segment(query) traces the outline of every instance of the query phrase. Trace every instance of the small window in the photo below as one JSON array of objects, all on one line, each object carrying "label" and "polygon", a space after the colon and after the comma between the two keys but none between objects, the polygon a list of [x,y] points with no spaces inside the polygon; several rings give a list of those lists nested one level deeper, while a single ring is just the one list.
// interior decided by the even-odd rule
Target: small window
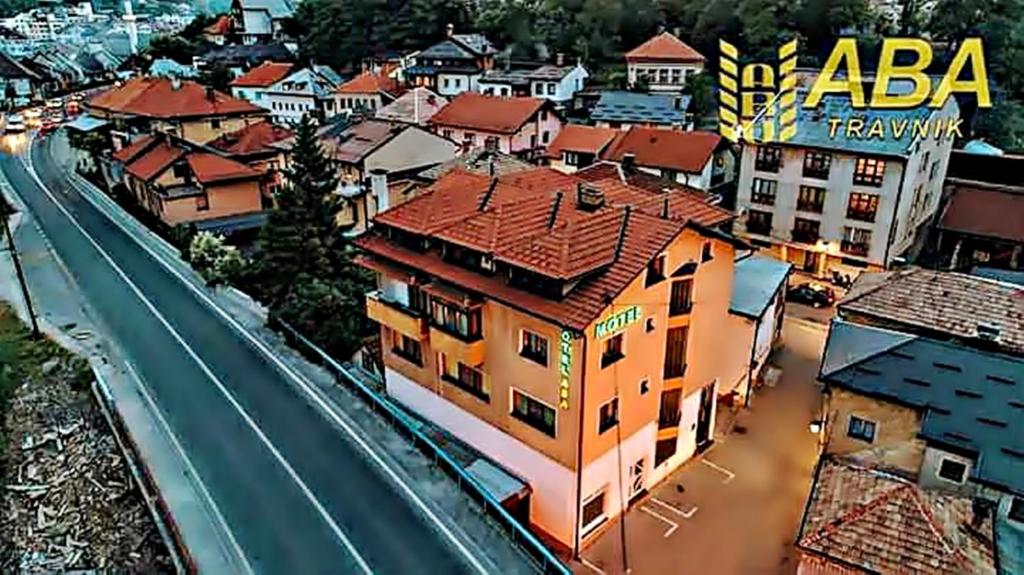
[{"label": "small window", "polygon": [[517,419],[552,437],[556,437],[556,414],[555,409],[515,389],[512,389],[512,409],[511,414]]},{"label": "small window", "polygon": [[556,84],[554,83],[549,83],[547,89],[548,96],[549,95],[555,95],[556,89]]},{"label": "small window", "polygon": [[548,144],[550,140],[550,132],[545,130],[542,134],[542,138],[541,139],[543,144]]},{"label": "small window", "polygon": [[687,325],[668,329],[666,336],[666,349],[663,375],[665,379],[681,377],[685,374],[687,349],[688,329]]},{"label": "small window", "polygon": [[400,357],[418,366],[422,366],[422,351],[420,342],[393,330],[393,346],[392,351]]},{"label": "small window", "polygon": [[1024,523],[1024,498],[1017,497],[1013,497],[1011,501],[1008,513],[1008,518],[1017,522]]},{"label": "small window", "polygon": [[645,324],[645,332],[649,333],[655,330],[655,320],[652,316],[646,319]]},{"label": "small window", "polygon": [[677,446],[677,437],[670,437],[672,438],[661,439],[656,442],[656,448],[654,464],[656,468],[676,454]]},{"label": "small window", "polygon": [[669,311],[669,316],[676,316],[685,314],[690,312],[692,308],[692,279],[685,279],[672,282]]},{"label": "small window", "polygon": [[876,187],[880,187],[883,182],[886,164],[884,160],[873,158],[857,158],[853,180],[853,184]]},{"label": "small window", "polygon": [[754,178],[752,182],[751,202],[764,205],[774,205],[777,191],[778,182],[774,180],[768,180],[760,178]]},{"label": "small window", "polygon": [[603,488],[600,492],[592,496],[584,503],[582,511],[581,526],[582,533],[586,534],[591,531],[605,521],[605,491]]},{"label": "small window", "polygon": [[640,381],[639,386],[639,395],[643,396],[650,392],[650,384],[649,379],[645,378]]},{"label": "small window", "polygon": [[446,354],[438,352],[437,357],[439,374],[442,379],[485,402],[489,402],[489,393],[484,384],[484,378],[482,372],[461,362],[451,362]]},{"label": "small window", "polygon": [[548,120],[548,111],[546,110],[542,110],[540,114],[540,119],[542,122]]},{"label": "small window", "polygon": [[210,123],[213,130],[217,130],[221,128],[221,120],[219,119],[212,119]]},{"label": "small window", "polygon": [[623,334],[619,333],[605,341],[601,361],[602,368],[610,366],[624,357],[623,349]]},{"label": "small window", "polygon": [[822,213],[824,208],[826,189],[821,187],[800,185],[797,203],[797,210],[814,213]]},{"label": "small window", "polygon": [[772,229],[773,213],[764,211],[754,210],[749,210],[747,214],[746,229],[748,233],[763,235],[770,235]]},{"label": "small window", "polygon": [[602,405],[599,410],[599,427],[598,431],[601,435],[615,426],[618,422],[618,398],[614,398]]},{"label": "small window", "polygon": [[208,197],[205,193],[195,197],[196,207],[196,211],[205,211],[209,210],[209,201]]},{"label": "small window", "polygon": [[828,180],[831,161],[831,154],[827,152],[808,151],[805,155],[803,169],[803,176],[818,179]]},{"label": "small window", "polygon": [[849,437],[870,443],[873,443],[876,432],[876,423],[856,416],[850,415],[847,433]]},{"label": "small window", "polygon": [[521,331],[520,351],[519,352],[521,356],[543,366],[547,366],[548,356],[548,342],[547,338],[525,329]]},{"label": "small window", "polygon": [[707,262],[713,260],[712,243],[709,241],[703,243],[702,250],[702,262]]},{"label": "small window", "polygon": [[446,138],[447,139],[453,139],[453,131],[450,129],[446,129],[442,130],[442,137]]},{"label": "small window", "polygon": [[772,146],[761,146],[757,148],[755,162],[755,169],[759,171],[766,172],[777,173],[781,166],[781,148]]},{"label": "small window", "polygon": [[664,271],[665,261],[665,255],[658,255],[648,263],[645,282],[645,287],[649,287],[657,284],[665,279]]},{"label": "small window", "polygon": [[967,465],[960,461],[947,458],[942,458],[937,474],[939,478],[958,484],[962,484],[966,480],[967,472]]}]

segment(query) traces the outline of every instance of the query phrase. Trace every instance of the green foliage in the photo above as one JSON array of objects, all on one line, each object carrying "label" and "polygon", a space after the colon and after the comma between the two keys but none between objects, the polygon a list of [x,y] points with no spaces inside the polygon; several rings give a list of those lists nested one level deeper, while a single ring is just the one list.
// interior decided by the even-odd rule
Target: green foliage
[{"label": "green foliage", "polygon": [[184,65],[190,65],[197,50],[196,44],[179,36],[161,35],[151,39],[146,50],[147,54],[154,59],[159,58],[167,58]]},{"label": "green foliage", "polygon": [[0,17],[4,18],[16,15],[18,13],[35,7],[39,4],[38,0],[0,0]]},{"label": "green foliage", "polygon": [[230,88],[230,83],[233,78],[231,71],[221,62],[215,62],[204,70],[200,76],[199,81],[205,85],[213,88],[218,91],[229,92]]},{"label": "green foliage", "polygon": [[107,147],[107,140],[103,135],[96,131],[88,132],[84,132],[68,129],[68,140],[70,145],[74,148],[82,151],[95,158],[99,157]]},{"label": "green foliage", "polygon": [[[714,77],[709,72],[704,72],[690,77],[687,82],[686,91],[691,97],[691,109],[694,115],[697,120],[696,125],[701,126],[708,122],[701,122],[701,119],[716,117],[718,104],[716,100]],[[717,123],[712,120],[711,124]]]},{"label": "green foliage", "polygon": [[246,266],[246,262],[235,247],[226,244],[223,237],[206,231],[201,231],[194,235],[189,245],[188,254],[189,262],[209,285],[234,284],[242,275]]},{"label": "green foliage", "polygon": [[191,41],[196,41],[202,38],[204,30],[218,19],[218,15],[199,14],[181,31],[180,36],[185,39]]},{"label": "green foliage", "polygon": [[280,304],[271,309],[271,320],[284,321],[333,356],[339,358],[347,358],[358,349],[368,330],[368,321],[363,310],[363,297],[340,283],[312,278],[296,282]]}]

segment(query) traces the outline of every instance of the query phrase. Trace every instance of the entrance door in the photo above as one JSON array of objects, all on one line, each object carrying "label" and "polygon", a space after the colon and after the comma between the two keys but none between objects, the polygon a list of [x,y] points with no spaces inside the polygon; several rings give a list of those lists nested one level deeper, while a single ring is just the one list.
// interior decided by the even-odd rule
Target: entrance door
[{"label": "entrance door", "polygon": [[809,250],[805,251],[805,255],[803,267],[803,271],[808,272],[813,274],[817,274],[819,261],[821,254],[818,252]]},{"label": "entrance door", "polygon": [[642,457],[632,465],[630,469],[630,481],[629,500],[631,501],[644,492],[644,473],[645,461]]},{"label": "entrance door", "polygon": [[715,384],[714,382],[702,388],[700,395],[700,404],[697,418],[696,439],[698,450],[704,449],[710,445],[712,441],[711,432],[711,427],[715,396],[714,390]]}]

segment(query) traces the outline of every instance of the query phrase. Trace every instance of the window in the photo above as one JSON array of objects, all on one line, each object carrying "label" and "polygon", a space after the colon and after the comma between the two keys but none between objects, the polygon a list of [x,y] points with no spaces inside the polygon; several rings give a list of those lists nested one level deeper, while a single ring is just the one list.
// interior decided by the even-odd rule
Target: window
[{"label": "window", "polygon": [[851,415],[849,419],[847,434],[849,437],[869,443],[873,443],[876,432],[876,423]]},{"label": "window", "polygon": [[692,307],[692,279],[684,279],[673,282],[671,288],[671,294],[669,310],[669,316],[677,316],[689,313]]},{"label": "window", "polygon": [[444,353],[437,353],[439,374],[443,380],[486,402],[489,402],[489,392],[484,388],[483,374],[478,370],[461,362],[456,362],[453,366]]},{"label": "window", "polygon": [[563,163],[569,166],[579,166],[579,155],[575,152],[562,151]]},{"label": "window", "polygon": [[649,333],[655,330],[655,321],[653,317],[648,317],[645,322],[645,332]]},{"label": "window", "polygon": [[820,187],[800,185],[797,206],[797,210],[802,211],[816,213],[822,213],[824,205],[826,190]]},{"label": "window", "polygon": [[548,120],[548,111],[546,110],[542,110],[540,115],[540,119],[542,122]]},{"label": "window", "polygon": [[752,183],[751,200],[754,203],[766,205],[774,205],[777,191],[777,181],[758,178],[754,178]]},{"label": "window", "polygon": [[172,171],[174,178],[181,179],[186,181],[190,181],[190,172],[187,163],[183,162],[173,164]]},{"label": "window", "polygon": [[962,484],[966,479],[968,469],[966,464],[960,461],[948,458],[942,458],[937,474],[939,478],[958,484]]},{"label": "window", "polygon": [[543,366],[547,366],[548,354],[548,340],[544,337],[528,330],[521,330],[520,355]]},{"label": "window", "polygon": [[443,83],[444,88],[449,88],[450,82],[449,78],[444,78]]},{"label": "window", "polygon": [[674,85],[678,85],[682,84],[682,77],[681,70],[677,68],[671,70],[671,83]]},{"label": "window", "polygon": [[885,169],[885,161],[874,158],[857,158],[853,180],[853,184],[879,187],[882,185]]},{"label": "window", "polygon": [[681,411],[682,389],[663,390],[661,394],[659,412],[659,429],[665,429],[677,427],[681,419]]},{"label": "window", "polygon": [[556,84],[554,83],[549,83],[547,87],[547,94],[550,95],[554,95],[556,91]]},{"label": "window", "polygon": [[664,68],[660,68],[658,71],[658,83],[663,84],[667,84],[669,80],[669,74],[668,70]]},{"label": "window", "polygon": [[709,241],[705,241],[702,247],[702,262],[707,262],[713,260],[712,243]]},{"label": "window", "polygon": [[619,333],[605,341],[601,361],[602,368],[606,367],[624,358],[623,348],[623,334]]},{"label": "window", "polygon": [[826,152],[808,151],[805,154],[803,168],[803,176],[819,179],[828,179],[829,175],[831,160],[831,154]]},{"label": "window", "polygon": [[795,218],[794,225],[792,232],[792,241],[808,244],[812,244],[816,243],[820,236],[819,234],[820,222],[813,220],[801,218]]},{"label": "window", "polygon": [[542,140],[541,140],[544,145],[548,144],[550,139],[550,132],[545,130],[542,134]]},{"label": "window", "polygon": [[874,194],[851,193],[849,199],[847,214],[847,218],[850,219],[868,222],[874,222],[877,214],[879,196]]},{"label": "window", "polygon": [[209,199],[205,193],[195,197],[196,209],[198,211],[205,211],[209,210]]},{"label": "window", "polygon": [[583,505],[581,521],[581,530],[583,534],[586,534],[604,522],[606,518],[604,509],[605,505],[605,489],[602,490],[588,499]]},{"label": "window", "polygon": [[658,255],[648,263],[645,281],[645,287],[649,287],[661,282],[665,279],[664,271],[665,261],[665,255]]},{"label": "window", "polygon": [[686,369],[686,364],[688,329],[687,325],[668,329],[666,340],[666,351],[663,375],[666,379],[678,377],[682,377],[685,373]]},{"label": "window", "polygon": [[475,145],[476,139],[476,133],[464,133],[464,142],[470,146]]},{"label": "window", "polygon": [[645,378],[640,381],[639,386],[639,394],[642,396],[646,395],[650,390],[649,379]]},{"label": "window", "polygon": [[418,366],[422,366],[422,352],[420,342],[406,336],[396,331],[393,331],[393,344],[392,351],[397,355]]},{"label": "window", "polygon": [[781,166],[781,148],[770,146],[761,146],[756,149],[755,169],[759,171],[777,173]]},{"label": "window", "polygon": [[599,408],[599,424],[598,433],[602,434],[615,426],[618,422],[618,400],[617,397],[605,403]]},{"label": "window", "polygon": [[936,160],[931,163],[929,174],[929,179],[934,180],[936,176],[938,170],[939,164],[939,160]]},{"label": "window", "polygon": [[1024,523],[1024,498],[1017,497],[1013,497],[1008,511],[1008,518],[1014,521]]},{"label": "window", "polygon": [[677,445],[677,440],[676,436],[671,438],[663,439],[656,441],[656,446],[655,459],[654,463],[655,467],[659,466],[670,458],[676,453]]},{"label": "window", "polygon": [[534,91],[535,95],[543,95],[543,84],[541,83],[535,83],[534,86]]},{"label": "window", "polygon": [[220,129],[221,127],[221,120],[219,119],[212,119],[210,122],[211,126],[211,129],[216,130]]},{"label": "window", "polygon": [[542,432],[552,437],[556,437],[555,409],[513,388],[512,393],[512,416]]},{"label": "window", "polygon": [[748,210],[747,217],[746,228],[748,233],[763,235],[770,235],[772,227],[773,213],[756,210]]},{"label": "window", "polygon": [[446,138],[447,139],[453,139],[453,131],[450,129],[446,129],[442,130],[442,137]]},{"label": "window", "polygon": [[928,166],[930,158],[930,152],[926,152],[918,168],[918,173],[923,173]]},{"label": "window", "polygon": [[481,316],[479,307],[468,311],[437,299],[433,299],[431,303],[431,314],[434,325],[450,333],[469,339],[475,339],[481,337]]},{"label": "window", "polygon": [[871,231],[863,229],[850,227],[844,227],[843,235],[843,239],[841,243],[841,251],[853,255],[862,256],[866,256],[869,252],[871,240]]}]

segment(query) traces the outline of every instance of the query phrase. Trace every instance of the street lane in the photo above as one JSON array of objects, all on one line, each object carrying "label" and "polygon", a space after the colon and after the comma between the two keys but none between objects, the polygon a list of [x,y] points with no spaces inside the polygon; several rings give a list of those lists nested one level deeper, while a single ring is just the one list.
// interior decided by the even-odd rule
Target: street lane
[{"label": "street lane", "polygon": [[[38,149],[33,153],[37,170],[59,201],[124,271],[194,351],[193,358],[42,191],[17,159],[5,157],[0,165],[31,210],[93,306],[147,382],[225,516],[249,561],[258,572],[358,572],[357,561],[315,507],[319,503],[374,571],[384,573],[467,572],[467,566],[450,545],[396,491],[393,485],[257,352],[199,302],[188,289],[141,250],[135,242],[78,195],[49,157]],[[211,374],[225,386],[316,496],[312,502],[214,384]]]}]

